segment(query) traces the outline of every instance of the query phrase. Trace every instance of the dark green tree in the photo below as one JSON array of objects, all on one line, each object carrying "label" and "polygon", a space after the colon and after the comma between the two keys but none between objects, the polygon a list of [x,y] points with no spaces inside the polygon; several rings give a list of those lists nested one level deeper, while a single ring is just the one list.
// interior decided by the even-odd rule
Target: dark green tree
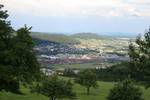
[{"label": "dark green tree", "polygon": [[118,84],[115,85],[113,89],[111,89],[109,94],[107,98],[107,100],[144,100],[142,97],[142,93],[140,89],[141,88],[139,88],[133,84],[133,82],[129,79],[127,79],[123,81],[118,83]]},{"label": "dark green tree", "polygon": [[88,96],[90,92],[90,88],[92,87],[96,88],[98,86],[97,83],[97,79],[96,72],[95,72],[91,69],[87,69],[85,70],[84,70],[78,73],[77,78],[76,76],[75,82],[87,88],[87,94]]},{"label": "dark green tree", "polygon": [[0,92],[3,88],[4,89],[7,91],[18,92],[15,90],[19,88],[18,83],[17,81],[16,83],[16,79],[13,74],[12,76],[13,70],[13,66],[11,65],[12,61],[12,53],[11,55],[12,49],[12,36],[13,30],[11,26],[10,25],[10,21],[7,21],[8,15],[6,10],[3,10],[3,8],[4,6],[0,4]]},{"label": "dark green tree", "polygon": [[15,70],[19,70],[17,71],[15,71],[15,73],[19,81],[23,82],[28,83],[35,81],[40,77],[40,67],[37,60],[33,49],[34,47],[34,43],[32,37],[30,35],[31,26],[30,28],[28,28],[25,26],[24,28],[20,28],[20,29],[16,31],[16,36],[14,36],[13,41],[13,50],[12,54],[14,55],[13,61],[14,60],[12,64],[14,66]]},{"label": "dark green tree", "polygon": [[16,93],[19,92],[19,83],[21,82],[26,83],[30,83],[33,81],[38,79],[40,75],[40,68],[33,51],[33,47],[34,47],[32,39],[30,35],[30,29],[32,28],[27,28],[26,26],[23,28],[22,28],[15,32],[12,28],[10,24],[10,21],[7,21],[8,16],[7,11],[3,10],[3,5],[0,4],[0,91],[4,89],[4,90],[14,92]]},{"label": "dark green tree", "polygon": [[63,75],[65,76],[74,77],[76,75],[74,71],[72,70],[74,69],[70,69],[68,68],[64,70]]},{"label": "dark green tree", "polygon": [[120,62],[122,63],[118,63],[111,66],[107,68],[103,69],[104,68],[96,69],[95,70],[98,80],[105,81],[111,81],[109,82],[113,81],[124,80],[125,79],[130,75],[130,71],[129,64],[128,62]]},{"label": "dark green tree", "polygon": [[144,82],[148,88],[150,85],[150,27],[149,30],[146,31],[144,35],[145,36],[138,36],[136,40],[136,45],[133,45],[132,42],[129,46],[129,49],[130,63],[131,76],[137,80],[140,81]]},{"label": "dark green tree", "polygon": [[66,98],[74,99],[75,97],[75,93],[73,91],[73,85],[70,80],[66,81],[62,79],[59,79],[57,75],[54,75],[50,76],[46,78],[39,84],[34,88],[33,89],[34,92],[37,92],[46,96],[51,100],[61,99]]}]

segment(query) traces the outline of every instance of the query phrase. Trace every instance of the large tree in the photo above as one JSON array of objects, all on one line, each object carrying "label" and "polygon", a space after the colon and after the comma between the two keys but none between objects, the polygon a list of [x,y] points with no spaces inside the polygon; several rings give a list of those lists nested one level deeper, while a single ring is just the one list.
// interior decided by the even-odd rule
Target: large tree
[{"label": "large tree", "polygon": [[19,88],[15,78],[12,74],[13,74],[13,66],[11,65],[12,61],[12,53],[11,55],[12,49],[12,36],[13,30],[11,26],[10,25],[10,21],[7,21],[8,15],[6,10],[3,10],[3,8],[4,6],[0,4],[0,90],[5,89],[5,90],[9,90],[15,92],[16,92],[14,88]]},{"label": "large tree", "polygon": [[87,70],[80,71],[77,76],[75,80],[75,82],[85,87],[86,87],[87,91],[87,95],[89,95],[90,91],[90,88],[93,87],[94,87],[94,88],[98,86],[97,83],[97,79],[96,72],[95,72],[91,69],[85,69]]},{"label": "large tree", "polygon": [[35,79],[39,78],[40,74],[40,68],[33,51],[34,44],[30,35],[30,28],[25,27],[20,29],[15,32],[12,28],[10,24],[10,21],[7,21],[8,15],[6,10],[3,10],[3,5],[0,5],[0,91],[4,89],[4,90],[14,92],[19,92],[19,85],[20,81],[26,83],[30,83],[30,82],[35,80]]},{"label": "large tree", "polygon": [[146,31],[144,35],[145,36],[138,36],[136,40],[136,44],[134,45],[131,43],[129,46],[129,50],[130,62],[131,76],[137,80],[140,81],[144,82],[148,88],[150,85],[150,27],[149,30]]},{"label": "large tree", "polygon": [[113,89],[111,89],[109,94],[107,98],[107,100],[144,100],[142,97],[142,93],[140,89],[141,88],[139,88],[133,84],[133,82],[129,79],[127,79],[123,81],[118,83],[118,84],[115,85]]},{"label": "large tree", "polygon": [[54,75],[46,77],[43,81],[34,88],[33,87],[33,92],[37,92],[46,96],[51,100],[53,100],[67,98],[73,99],[75,97],[75,93],[73,91],[73,85],[70,80],[66,81],[62,79],[59,79],[57,75]]},{"label": "large tree", "polygon": [[14,68],[18,71],[15,72],[16,76],[18,76],[18,80],[23,81],[21,82],[29,83],[36,80],[40,77],[40,67],[38,63],[33,49],[34,47],[34,43],[32,37],[31,38],[30,33],[31,27],[29,28],[26,27],[26,24],[25,27],[19,29],[19,30],[16,31],[16,36],[14,36],[13,41],[13,50],[12,54],[14,55],[13,61],[14,59],[12,66],[13,64]]}]

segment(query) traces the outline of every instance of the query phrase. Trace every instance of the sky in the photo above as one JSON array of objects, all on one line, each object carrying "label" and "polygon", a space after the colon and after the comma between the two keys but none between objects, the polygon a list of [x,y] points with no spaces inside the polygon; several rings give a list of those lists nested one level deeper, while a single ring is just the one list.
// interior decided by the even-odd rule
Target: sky
[{"label": "sky", "polygon": [[67,33],[69,34],[83,32],[90,32],[104,34],[119,33],[119,34],[123,33],[127,33],[132,35],[135,34],[143,33],[150,25],[150,0],[0,0],[0,4],[4,4],[6,10],[7,8],[9,15],[10,15],[9,20],[11,20],[12,26],[16,29],[20,28],[26,24],[29,26],[33,26],[33,27],[32,31],[45,32]]}]

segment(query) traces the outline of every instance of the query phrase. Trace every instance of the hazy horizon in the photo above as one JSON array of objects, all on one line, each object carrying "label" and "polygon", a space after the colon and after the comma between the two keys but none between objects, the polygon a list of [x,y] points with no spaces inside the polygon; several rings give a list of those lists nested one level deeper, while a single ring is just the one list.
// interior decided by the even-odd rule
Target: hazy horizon
[{"label": "hazy horizon", "polygon": [[38,2],[35,0],[1,0],[0,3],[4,4],[5,8],[6,9],[7,9],[10,16],[9,19],[11,22],[14,29],[17,29],[26,24],[29,26],[33,26],[33,27],[32,31],[41,32],[45,32],[64,33],[69,34],[85,32],[97,33],[110,34],[119,33],[117,34],[123,33],[124,36],[127,32],[129,36],[130,35],[135,35],[144,33],[145,29],[149,28],[150,18],[150,5],[149,7],[150,1],[148,0],[95,0],[72,0],[74,1],[66,0],[38,0]]}]

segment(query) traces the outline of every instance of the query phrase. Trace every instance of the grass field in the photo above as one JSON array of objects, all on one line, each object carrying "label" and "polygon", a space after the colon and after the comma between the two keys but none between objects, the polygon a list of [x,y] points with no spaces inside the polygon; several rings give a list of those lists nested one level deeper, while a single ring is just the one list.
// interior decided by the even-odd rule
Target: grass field
[{"label": "grass field", "polygon": [[[106,100],[106,98],[108,94],[110,89],[113,87],[114,83],[110,82],[98,82],[99,87],[95,89],[91,89],[90,93],[91,93],[88,97],[86,94],[86,88],[83,87],[77,84],[74,85],[74,90],[77,94],[77,100]],[[24,94],[22,95],[14,94],[6,92],[0,92],[0,100],[48,100],[48,98],[42,95],[36,94],[31,94],[29,90],[29,89],[22,87],[21,90]],[[145,99],[146,100],[150,100],[149,97],[150,99],[150,89],[146,90],[142,87],[141,87],[143,92],[143,96]]]},{"label": "grass field", "polygon": [[94,68],[98,66],[99,65],[95,65],[92,63],[84,63],[82,64],[54,64],[53,67],[55,69],[64,69],[66,68],[75,69],[73,68],[77,69],[81,69]]},{"label": "grass field", "polygon": [[57,69],[63,69],[67,68],[74,69],[82,69],[93,68],[105,66],[108,65],[106,66],[114,65],[110,63],[101,64],[91,63],[82,63],[80,64],[56,64],[52,65],[51,64],[52,68]]}]

